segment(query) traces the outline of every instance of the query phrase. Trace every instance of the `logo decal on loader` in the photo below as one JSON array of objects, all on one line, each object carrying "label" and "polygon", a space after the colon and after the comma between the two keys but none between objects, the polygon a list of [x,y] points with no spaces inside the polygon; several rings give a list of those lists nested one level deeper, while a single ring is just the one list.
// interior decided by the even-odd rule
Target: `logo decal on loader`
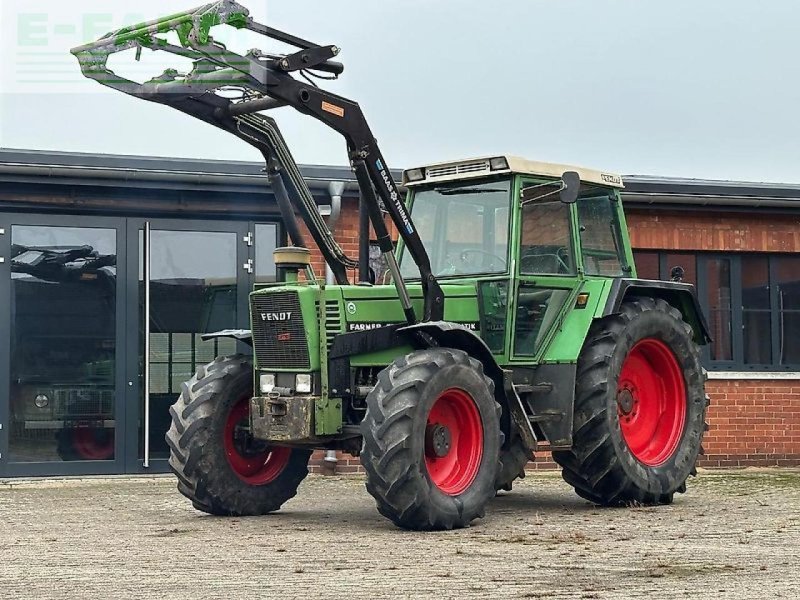
[{"label": "logo decal on loader", "polygon": [[398,193],[394,187],[384,166],[381,160],[377,159],[375,164],[378,169],[383,180],[386,188],[389,193],[391,200],[405,227],[406,231],[411,234],[415,231],[411,225],[409,217],[404,206],[399,197]]},{"label": "logo decal on loader", "polygon": [[344,117],[345,112],[344,108],[327,102],[323,101],[321,106],[322,110],[330,113],[335,115],[339,117]]}]

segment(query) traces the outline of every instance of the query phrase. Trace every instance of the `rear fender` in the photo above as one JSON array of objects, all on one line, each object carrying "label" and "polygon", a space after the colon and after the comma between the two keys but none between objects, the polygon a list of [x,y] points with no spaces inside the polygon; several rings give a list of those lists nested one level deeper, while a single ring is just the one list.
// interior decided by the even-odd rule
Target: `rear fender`
[{"label": "rear fender", "polygon": [[669,281],[662,281],[620,278],[614,280],[605,305],[601,314],[596,316],[603,316],[618,313],[623,302],[631,296],[645,296],[661,298],[680,311],[685,321],[692,327],[694,334],[694,339],[697,344],[704,345],[712,341],[709,331],[708,323],[697,298],[695,288],[692,284]]}]

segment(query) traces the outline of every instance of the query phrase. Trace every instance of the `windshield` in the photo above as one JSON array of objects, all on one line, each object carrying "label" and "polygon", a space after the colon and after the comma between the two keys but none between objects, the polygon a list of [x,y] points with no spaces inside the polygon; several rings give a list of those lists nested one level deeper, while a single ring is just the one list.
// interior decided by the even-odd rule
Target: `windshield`
[{"label": "windshield", "polygon": [[[487,182],[457,182],[419,191],[415,194],[411,210],[411,215],[430,258],[433,273],[436,277],[499,273],[506,272],[508,248],[509,211],[511,179]],[[405,247],[401,256],[401,274],[407,278],[419,278],[419,271]]]}]

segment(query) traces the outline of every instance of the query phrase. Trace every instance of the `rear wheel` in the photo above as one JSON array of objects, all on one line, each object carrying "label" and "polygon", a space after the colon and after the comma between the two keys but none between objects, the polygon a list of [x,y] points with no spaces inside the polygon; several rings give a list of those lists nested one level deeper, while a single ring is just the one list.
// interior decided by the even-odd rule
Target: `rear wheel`
[{"label": "rear wheel", "polygon": [[376,500],[379,512],[401,527],[416,530],[450,529],[468,526],[471,521],[484,515],[486,503],[494,496],[499,449],[503,439],[499,424],[500,406],[494,401],[493,384],[483,373],[482,364],[459,350],[439,348],[415,352],[398,359],[379,374],[378,383],[367,398],[367,413],[361,425],[364,440],[361,461],[367,473],[366,488]]},{"label": "rear wheel", "polygon": [[679,311],[663,300],[651,298],[633,298],[624,303],[619,314],[604,318],[593,324],[578,361],[573,440],[572,450],[552,453],[555,461],[561,465],[563,477],[582,497],[598,504],[611,505],[634,503],[651,504],[671,504],[675,492],[684,492],[687,477],[693,473],[706,426],[705,417],[708,401],[704,389],[705,376],[690,325],[684,322]]},{"label": "rear wheel", "polygon": [[276,510],[295,494],[300,482],[308,475],[307,464],[312,451],[271,445],[254,439],[249,433],[249,401],[253,391],[252,368],[248,358],[243,355],[216,358],[214,362],[200,368],[192,379],[184,384],[178,400],[169,410],[173,421],[165,439],[170,448],[169,465],[178,478],[178,490],[192,501],[194,508],[211,514],[240,516],[265,514]]}]

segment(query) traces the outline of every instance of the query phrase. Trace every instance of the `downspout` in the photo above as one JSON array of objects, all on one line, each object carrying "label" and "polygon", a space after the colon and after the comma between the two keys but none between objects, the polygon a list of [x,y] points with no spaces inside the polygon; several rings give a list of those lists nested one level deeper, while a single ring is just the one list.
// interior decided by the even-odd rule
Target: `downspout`
[{"label": "downspout", "polygon": [[[370,282],[370,267],[369,263],[370,255],[370,228],[369,215],[366,204],[361,196],[359,199],[359,243],[359,272],[357,282],[360,283]],[[376,281],[372,283],[380,283]]]},{"label": "downspout", "polygon": [[[343,182],[334,181],[329,184],[328,191],[331,198],[331,211],[327,224],[332,236],[335,236],[335,231],[341,212],[341,200],[345,185]],[[330,265],[326,264],[326,285],[332,285],[336,283],[334,275]]]},{"label": "downspout", "polygon": [[[341,214],[341,201],[345,186],[344,182],[333,181],[328,185],[328,190],[331,200],[331,211],[327,224],[332,236],[336,235],[336,227]],[[337,462],[338,462],[336,450],[327,450],[324,458],[324,462],[328,463],[333,473],[335,474]],[[336,283],[334,275],[330,265],[326,264],[326,285],[333,285]]]}]

